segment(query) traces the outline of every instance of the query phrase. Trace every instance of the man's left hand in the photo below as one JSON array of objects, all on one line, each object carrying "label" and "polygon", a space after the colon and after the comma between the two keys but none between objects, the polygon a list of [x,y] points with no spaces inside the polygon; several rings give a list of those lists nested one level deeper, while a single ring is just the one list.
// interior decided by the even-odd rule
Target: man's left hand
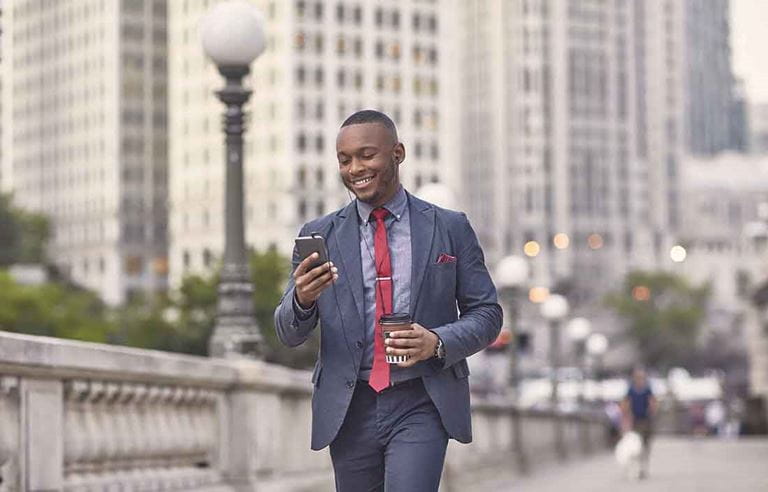
[{"label": "man's left hand", "polygon": [[436,334],[417,323],[411,323],[412,329],[392,332],[389,334],[389,338],[385,340],[387,355],[409,355],[410,357],[406,362],[398,363],[398,367],[410,367],[420,361],[429,359],[434,356],[438,342],[438,338]]}]

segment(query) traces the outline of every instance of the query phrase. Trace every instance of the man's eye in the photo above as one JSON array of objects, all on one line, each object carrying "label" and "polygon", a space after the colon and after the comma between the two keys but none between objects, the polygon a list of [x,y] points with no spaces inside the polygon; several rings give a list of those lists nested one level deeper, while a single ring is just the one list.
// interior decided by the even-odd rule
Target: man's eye
[{"label": "man's eye", "polygon": [[364,159],[369,160],[375,157],[376,154],[366,154],[361,157]]}]

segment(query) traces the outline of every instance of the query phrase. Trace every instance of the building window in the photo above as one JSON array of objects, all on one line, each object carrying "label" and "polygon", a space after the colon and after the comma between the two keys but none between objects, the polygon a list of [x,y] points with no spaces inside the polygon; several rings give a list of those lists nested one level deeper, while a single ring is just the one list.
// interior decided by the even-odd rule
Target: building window
[{"label": "building window", "polygon": [[297,138],[297,149],[299,153],[304,153],[306,150],[307,144],[306,140],[306,136],[304,133],[300,133]]}]

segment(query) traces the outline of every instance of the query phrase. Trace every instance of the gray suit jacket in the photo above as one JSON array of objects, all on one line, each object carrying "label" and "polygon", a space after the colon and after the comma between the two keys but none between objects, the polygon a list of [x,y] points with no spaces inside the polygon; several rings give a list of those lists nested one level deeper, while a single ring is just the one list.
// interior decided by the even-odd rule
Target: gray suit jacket
[{"label": "gray suit jacket", "polygon": [[[483,254],[473,230],[464,214],[440,208],[409,194],[412,252],[411,304],[410,311],[412,320],[437,333],[444,342],[446,356],[443,361],[433,359],[419,362],[425,387],[436,407],[449,436],[461,442],[471,442],[471,420],[467,357],[483,349],[496,339],[502,323],[502,310],[497,302],[496,291],[485,265]],[[312,403],[312,449],[319,450],[330,444],[342,425],[356,384],[363,353],[362,341],[364,337],[363,285],[357,209],[354,201],[341,210],[306,224],[299,235],[318,232],[325,238],[331,261],[339,268],[339,278],[335,284],[323,292],[317,302],[321,335],[321,350],[312,377],[314,388]],[[294,282],[291,278],[275,314],[275,325],[280,341],[289,346],[296,346],[304,342],[315,327],[315,322],[302,322],[293,315]],[[456,263],[437,263],[437,258],[443,253],[456,257]],[[294,249],[293,268],[297,266],[299,259]]]}]

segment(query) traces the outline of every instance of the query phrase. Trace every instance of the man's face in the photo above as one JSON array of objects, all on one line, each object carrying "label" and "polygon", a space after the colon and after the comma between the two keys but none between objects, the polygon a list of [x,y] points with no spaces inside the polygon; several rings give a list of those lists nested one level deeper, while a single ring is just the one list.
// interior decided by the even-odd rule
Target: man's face
[{"label": "man's face", "polygon": [[645,372],[640,370],[635,370],[633,374],[633,379],[635,386],[642,387],[646,385],[647,380]]},{"label": "man's face", "polygon": [[340,176],[344,184],[358,199],[375,207],[381,206],[391,199],[400,186],[398,166],[405,156],[404,148],[383,125],[376,123],[364,123],[347,126],[341,129],[337,138],[337,157],[339,164]]}]

